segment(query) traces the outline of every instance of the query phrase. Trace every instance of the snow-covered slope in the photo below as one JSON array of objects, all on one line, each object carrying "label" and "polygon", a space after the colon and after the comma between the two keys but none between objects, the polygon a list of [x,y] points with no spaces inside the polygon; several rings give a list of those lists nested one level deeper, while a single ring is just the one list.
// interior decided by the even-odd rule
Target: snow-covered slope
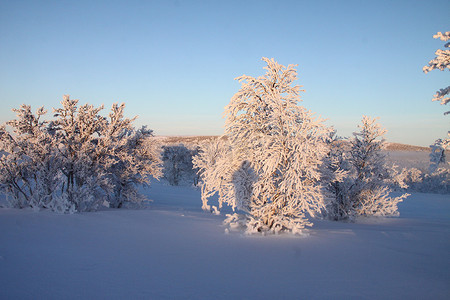
[{"label": "snow-covered slope", "polygon": [[388,219],[368,219],[353,223],[317,221],[307,237],[278,236],[245,236],[239,233],[225,234],[221,224],[224,217],[201,212],[200,192],[190,187],[172,187],[157,182],[148,192],[154,202],[146,210],[111,210],[70,215],[63,215],[42,211],[0,209],[0,299],[450,299],[450,200],[447,195],[414,194],[399,205],[401,217]]}]

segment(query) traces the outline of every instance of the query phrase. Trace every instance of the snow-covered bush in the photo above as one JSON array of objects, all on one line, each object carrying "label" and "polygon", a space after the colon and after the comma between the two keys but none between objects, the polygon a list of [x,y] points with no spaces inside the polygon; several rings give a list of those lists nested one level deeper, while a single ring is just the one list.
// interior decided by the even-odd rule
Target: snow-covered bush
[{"label": "snow-covered bush", "polygon": [[446,150],[449,151],[450,149],[450,131],[449,133],[449,139],[445,140],[439,139],[437,139],[433,145],[430,145],[431,150],[430,157],[430,161],[429,172],[432,173],[438,169],[439,165],[447,163],[446,162]]},{"label": "snow-covered bush", "polygon": [[297,75],[294,64],[285,67],[277,63],[272,59],[262,58],[267,64],[267,75],[256,78],[246,75],[237,78],[242,85],[241,89],[234,95],[225,109],[226,123],[225,137],[201,148],[200,157],[193,162],[201,171],[203,181],[202,194],[204,209],[210,209],[206,199],[215,193],[219,193],[219,204],[225,203],[238,210],[240,214],[230,215],[227,220],[230,227],[243,225],[247,233],[264,232],[286,232],[301,233],[305,226],[311,226],[308,216],[314,215],[323,208],[324,202],[319,183],[320,177],[319,167],[323,158],[327,152],[327,142],[330,131],[319,118],[314,118],[313,113],[298,105],[300,86],[294,85]]},{"label": "snow-covered bush", "polygon": [[78,100],[71,100],[68,95],[63,97],[62,107],[54,110],[54,120],[42,122],[41,118],[46,112],[43,108],[39,108],[35,116],[31,111],[31,107],[26,105],[14,110],[18,118],[6,123],[13,128],[13,134],[9,133],[4,124],[0,129],[2,155],[0,159],[1,168],[0,175],[0,186],[2,190],[12,195],[14,199],[12,205],[16,207],[27,207],[48,208],[56,211],[67,212],[93,210],[106,201],[113,207],[120,207],[126,202],[132,202],[141,200],[136,191],[136,185],[147,183],[150,177],[160,175],[160,162],[158,149],[150,139],[152,131],[142,128],[136,131],[132,126],[133,119],[123,118],[124,105],[114,104],[108,119],[98,114],[104,107],[95,108],[91,105],[77,106]]},{"label": "snow-covered bush", "polygon": [[178,185],[183,182],[189,181],[196,185],[198,184],[198,179],[197,170],[195,170],[193,166],[192,159],[198,152],[197,147],[192,150],[181,144],[178,145],[167,145],[162,147],[162,152],[163,170],[164,178],[168,181],[170,185]]},{"label": "snow-covered bush", "polygon": [[[2,153],[0,159],[0,187],[2,191],[12,196],[13,201],[12,205],[19,208],[28,207],[38,208],[45,207],[55,210],[62,211],[73,211],[74,206],[52,192],[59,191],[62,187],[60,167],[61,163],[61,156],[58,155],[53,133],[48,131],[48,122],[42,120],[42,116],[46,114],[46,110],[42,107],[33,114],[29,105],[23,105],[18,109],[12,109],[17,115],[17,119],[8,122],[0,127],[0,150]],[[12,127],[13,133],[8,132],[6,125]],[[66,203],[61,207],[60,202]]]},{"label": "snow-covered bush", "polygon": [[446,194],[450,194],[450,168],[437,168],[434,172],[425,174],[422,179],[422,184],[419,191],[424,192],[442,193]]},{"label": "snow-covered bush", "polygon": [[404,181],[407,186],[406,190],[409,192],[437,193],[442,193],[446,194],[450,193],[450,168],[438,168],[432,172],[422,171],[416,168],[411,168],[403,170],[404,177]]},{"label": "snow-covered bush", "polygon": [[354,137],[350,142],[350,149],[348,151],[337,151],[335,155],[338,167],[346,172],[342,179],[334,182],[328,190],[333,195],[332,200],[329,204],[327,210],[330,217],[337,220],[344,219],[353,219],[358,216],[390,216],[398,214],[397,208],[397,204],[409,195],[405,194],[399,197],[389,197],[391,190],[389,186],[395,178],[393,178],[393,170],[387,166],[386,158],[382,152],[385,146],[385,141],[381,138],[386,132],[380,125],[376,123],[376,119],[363,116],[360,132],[354,133]]},{"label": "snow-covered bush", "polygon": [[329,143],[329,150],[327,154],[324,158],[321,167],[323,193],[327,200],[325,215],[340,216],[350,209],[351,203],[347,193],[350,183],[349,178],[349,174],[351,167],[349,160],[350,143],[336,135],[336,131],[331,133]]},{"label": "snow-covered bush", "polygon": [[[144,126],[136,130],[132,127],[126,130],[124,129],[122,134],[117,134],[111,130],[107,133],[114,136],[112,144],[107,142],[108,138],[105,139],[105,146],[108,145],[110,150],[110,154],[104,156],[103,163],[108,167],[107,171],[109,179],[113,186],[114,194],[109,196],[109,206],[119,208],[126,204],[128,206],[133,203],[138,203],[145,199],[144,195],[140,195],[137,189],[138,186],[148,186],[151,178],[159,178],[162,174],[161,170],[160,147],[158,143],[152,138],[153,131]],[[123,104],[120,108],[121,114],[124,107]],[[113,105],[113,109],[118,106]]]}]

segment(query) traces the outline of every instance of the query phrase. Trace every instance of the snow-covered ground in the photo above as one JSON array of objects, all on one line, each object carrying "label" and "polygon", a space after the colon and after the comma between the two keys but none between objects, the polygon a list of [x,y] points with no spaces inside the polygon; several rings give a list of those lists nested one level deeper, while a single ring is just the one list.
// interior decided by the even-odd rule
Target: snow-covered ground
[{"label": "snow-covered ground", "polygon": [[200,191],[190,187],[173,187],[156,182],[147,192],[153,203],[145,210],[106,210],[97,212],[63,215],[44,211],[34,212],[30,210],[0,209],[0,299],[450,299],[450,197],[446,195],[415,193],[399,205],[400,217],[383,219],[365,219],[350,223],[316,220],[307,237],[279,236],[246,236],[239,233],[225,234],[222,224],[224,217],[201,212]]},{"label": "snow-covered ground", "polygon": [[237,233],[225,234],[221,223],[224,217],[201,213],[199,191],[186,187],[172,187],[157,183],[149,191],[155,201],[148,210],[114,210],[68,215],[26,210],[0,209],[0,299],[7,299],[282,299],[450,299],[450,199],[446,195],[414,194],[400,205],[401,216],[397,218],[364,220],[357,223],[346,223],[317,220],[308,237],[277,236],[262,237],[241,235]]},{"label": "snow-covered ground", "polygon": [[430,152],[428,151],[386,151],[388,161],[393,162],[401,168],[411,168],[413,167],[424,171],[428,170],[430,163],[430,156],[429,158]]}]

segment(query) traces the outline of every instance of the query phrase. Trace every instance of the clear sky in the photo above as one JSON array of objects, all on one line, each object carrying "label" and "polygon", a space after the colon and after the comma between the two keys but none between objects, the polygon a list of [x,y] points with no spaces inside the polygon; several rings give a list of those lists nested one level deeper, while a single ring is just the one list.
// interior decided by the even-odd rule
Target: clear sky
[{"label": "clear sky", "polygon": [[328,119],[327,124],[333,125],[341,136],[349,136],[356,128],[363,114],[380,118],[380,122],[388,131],[386,138],[390,141],[428,146],[437,138],[446,136],[450,123],[450,117],[442,115],[449,108],[430,101],[436,90],[449,85],[450,73],[435,70],[427,74],[422,73],[422,68],[434,55],[435,50],[443,47],[444,42],[431,38],[437,31],[450,31],[450,1],[280,1],[130,1],[0,1],[0,123],[14,118],[11,109],[26,103],[34,108],[43,105],[51,112],[51,107],[58,107],[63,95],[68,94],[82,103],[103,104],[108,108],[115,102],[126,102],[126,116],[139,115],[136,125],[147,124],[158,135],[219,135],[223,132],[222,110],[239,87],[234,78],[243,74],[257,76],[264,75],[262,57],[274,58],[281,64],[298,64],[299,82],[306,91],[302,96],[302,105]]}]

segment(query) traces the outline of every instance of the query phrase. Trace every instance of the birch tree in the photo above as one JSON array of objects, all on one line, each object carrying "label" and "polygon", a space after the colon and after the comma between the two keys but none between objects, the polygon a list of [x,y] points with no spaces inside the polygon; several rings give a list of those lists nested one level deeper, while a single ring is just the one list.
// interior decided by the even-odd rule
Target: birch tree
[{"label": "birch tree", "polygon": [[[435,54],[435,58],[429,61],[428,65],[423,67],[423,72],[426,73],[436,69],[441,71],[450,70],[450,41],[450,31],[444,33],[440,32],[433,36],[433,38],[441,40],[448,43],[443,46],[448,49],[443,50],[441,49],[436,50]],[[438,167],[440,163],[446,163],[445,151],[450,148],[450,130],[447,134],[447,138],[443,139],[437,139],[434,144],[430,146],[431,150],[430,159],[431,164],[430,167],[430,173],[434,172]],[[443,105],[447,105],[450,101],[450,97],[448,96],[450,93],[450,85],[437,91],[432,100],[433,101],[439,101]],[[450,114],[450,111],[448,111],[443,114],[445,115]]]},{"label": "birch tree", "polygon": [[[17,118],[0,127],[1,147],[1,155],[0,188],[13,196],[13,206],[45,208],[63,212],[85,211],[94,210],[101,204],[106,203],[112,207],[119,207],[128,202],[139,202],[142,198],[137,191],[137,186],[148,183],[150,178],[161,176],[160,168],[159,147],[151,140],[152,132],[144,127],[136,131],[132,125],[133,119],[125,118],[123,112],[125,105],[114,104],[108,118],[102,116],[100,112],[103,108],[86,104],[78,107],[78,100],[73,100],[66,95],[61,103],[62,107],[54,109],[54,118],[46,121],[40,119],[47,113],[42,106],[34,115],[30,106],[24,105],[19,109],[15,109]],[[13,134],[7,130],[6,125],[13,127]]]},{"label": "birch tree", "polygon": [[[264,58],[266,74],[257,78],[244,75],[237,78],[242,88],[233,96],[224,113],[226,120],[225,138],[229,144],[229,150],[215,151],[225,157],[204,168],[204,183],[214,191],[226,191],[218,197],[239,212],[229,216],[227,220],[231,227],[242,225],[247,233],[266,232],[276,233],[285,232],[301,233],[306,226],[313,226],[309,218],[317,214],[324,206],[323,196],[320,190],[320,175],[319,166],[327,151],[327,140],[330,129],[325,126],[322,119],[314,117],[314,113],[297,104],[300,100],[300,86],[294,83],[297,79],[296,65],[283,66],[272,59]],[[206,197],[212,192],[208,190],[202,197]],[[207,180],[216,180],[214,185]],[[224,172],[216,172],[220,169],[227,170]],[[213,179],[208,175],[217,174]],[[208,207],[204,200],[204,209]],[[229,167],[224,167],[226,162]]]}]

